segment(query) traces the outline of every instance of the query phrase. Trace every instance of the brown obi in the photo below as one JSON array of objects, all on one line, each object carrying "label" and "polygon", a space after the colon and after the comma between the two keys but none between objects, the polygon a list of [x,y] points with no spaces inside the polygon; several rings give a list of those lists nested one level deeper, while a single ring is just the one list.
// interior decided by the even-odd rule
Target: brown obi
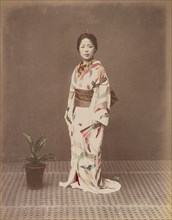
[{"label": "brown obi", "polygon": [[92,97],[94,92],[93,90],[89,90],[75,89],[75,96],[74,105],[78,107],[89,107],[91,102]]}]

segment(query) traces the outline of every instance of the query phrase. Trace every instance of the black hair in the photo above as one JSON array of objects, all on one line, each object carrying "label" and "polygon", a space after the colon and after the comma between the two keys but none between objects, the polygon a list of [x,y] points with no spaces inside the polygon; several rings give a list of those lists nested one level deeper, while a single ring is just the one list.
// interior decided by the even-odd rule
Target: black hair
[{"label": "black hair", "polygon": [[82,33],[79,37],[77,41],[77,49],[79,52],[79,48],[82,40],[86,38],[90,40],[94,46],[95,50],[97,51],[98,48],[97,39],[98,38],[94,37],[96,36],[90,33]]}]

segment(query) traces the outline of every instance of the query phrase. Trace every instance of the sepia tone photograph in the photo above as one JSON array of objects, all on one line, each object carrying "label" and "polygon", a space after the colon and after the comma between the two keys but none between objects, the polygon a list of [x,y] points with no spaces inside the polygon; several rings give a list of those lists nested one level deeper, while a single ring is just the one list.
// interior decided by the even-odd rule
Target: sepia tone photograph
[{"label": "sepia tone photograph", "polygon": [[0,117],[1,127],[0,137],[1,141],[0,151],[0,186],[1,190],[0,219],[5,220],[142,220],[171,220],[172,213],[171,194],[171,61],[171,19],[172,3],[167,0],[155,1],[137,0],[97,1],[19,0],[0,0],[0,15],[1,99]]}]

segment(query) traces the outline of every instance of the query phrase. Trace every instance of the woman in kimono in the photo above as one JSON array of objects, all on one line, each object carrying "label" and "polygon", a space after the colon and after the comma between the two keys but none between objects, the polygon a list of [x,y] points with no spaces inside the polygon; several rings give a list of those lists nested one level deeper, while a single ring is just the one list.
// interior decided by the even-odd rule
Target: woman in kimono
[{"label": "woman in kimono", "polygon": [[71,79],[71,83],[68,100],[68,105],[65,114],[65,119],[68,127],[71,144],[71,159],[69,176],[67,182],[60,182],[59,185],[65,187],[70,186],[73,188],[77,188],[97,194],[114,192],[119,190],[121,186],[118,182],[108,179],[102,178],[101,171],[101,148],[105,125],[107,127],[109,120],[110,107],[111,101],[111,97],[109,81],[104,68],[100,62],[93,57],[98,47],[96,38],[93,34],[85,33],[80,35],[77,42],[77,49],[81,56],[82,60],[74,69]]}]

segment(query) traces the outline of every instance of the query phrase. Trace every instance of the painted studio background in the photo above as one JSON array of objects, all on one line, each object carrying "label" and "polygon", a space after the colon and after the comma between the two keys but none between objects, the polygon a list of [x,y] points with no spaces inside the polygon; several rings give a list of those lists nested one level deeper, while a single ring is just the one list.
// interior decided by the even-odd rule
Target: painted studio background
[{"label": "painted studio background", "polygon": [[16,1],[12,2],[2,2],[1,14],[2,22],[2,114],[2,160],[7,161],[16,161],[28,152],[28,148],[22,133],[28,133],[36,139],[43,135],[47,137],[48,141],[45,151],[55,153],[58,160],[70,160],[70,143],[67,127],[63,118],[67,103],[71,74],[75,66],[81,61],[76,48],[76,41],[79,35],[87,30],[97,36],[99,49],[95,57],[102,62],[108,75],[111,85],[116,92],[120,100],[111,110],[110,123],[106,130],[102,148],[102,160],[109,160],[165,159],[170,159],[170,134],[168,126],[169,107],[168,103],[169,81],[167,57],[167,32],[168,18],[165,4],[147,3],[138,4],[110,3],[63,3],[53,2],[49,3],[44,1],[37,3]]}]

